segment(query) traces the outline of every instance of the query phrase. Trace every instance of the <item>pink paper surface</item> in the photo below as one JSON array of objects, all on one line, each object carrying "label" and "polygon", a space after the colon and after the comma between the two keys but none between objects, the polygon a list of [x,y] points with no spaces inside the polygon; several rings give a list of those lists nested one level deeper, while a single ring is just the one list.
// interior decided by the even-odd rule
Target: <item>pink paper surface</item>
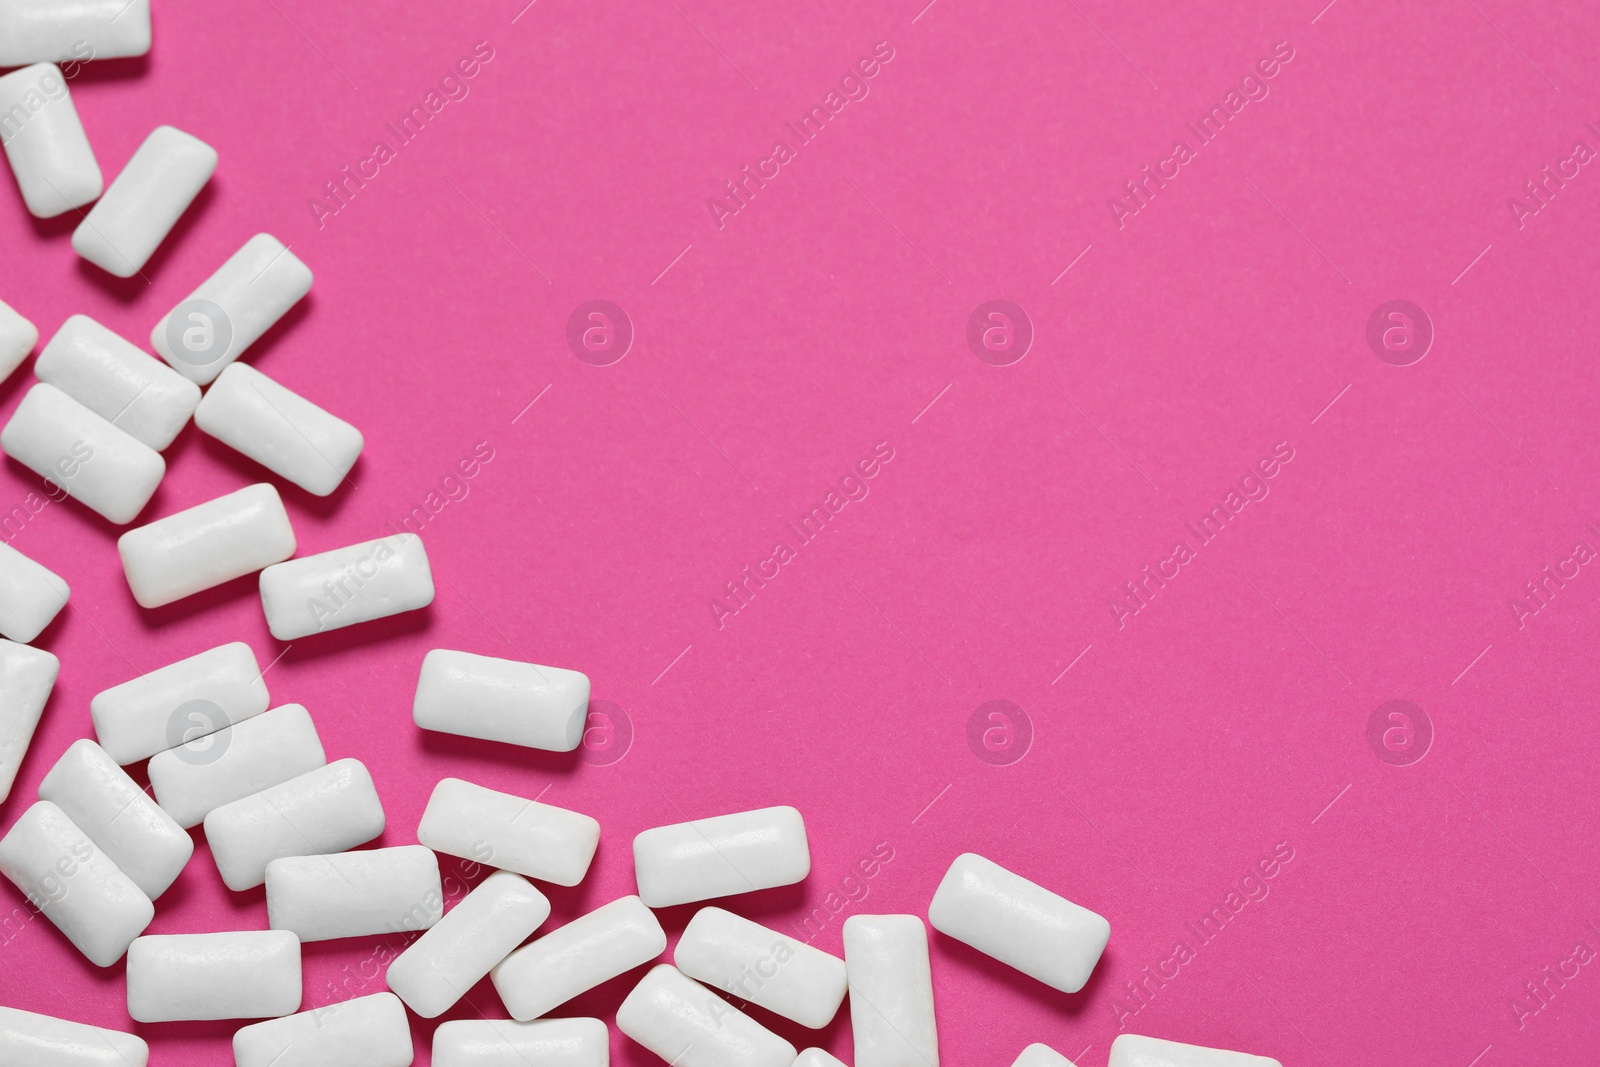
[{"label": "pink paper surface", "polygon": [[[283,487],[303,555],[420,526],[439,588],[429,611],[282,645],[268,635],[252,578],[155,612],[138,609],[123,582],[113,528],[74,502],[52,504],[3,535],[72,583],[72,605],[38,641],[63,659],[62,676],[0,821],[13,823],[104,687],[228,640],[253,645],[276,703],[308,706],[331,758],[359,757],[373,770],[389,819],[381,845],[409,844],[432,785],[447,774],[587,812],[605,827],[596,867],[578,889],[552,889],[553,926],[633,889],[630,838],[649,826],[783,802],[802,809],[812,838],[812,877],[730,906],[838,953],[849,914],[924,911],[949,861],[975,850],[1110,918],[1112,942],[1085,991],[1062,996],[938,934],[931,942],[944,1063],[1006,1065],[1033,1040],[1100,1067],[1119,1028],[1315,1065],[1581,1063],[1600,1049],[1596,640],[1600,504],[1595,475],[1600,169],[1576,159],[1600,144],[1595,12],[1581,3],[975,3],[469,2],[378,6],[161,0],[149,59],[87,66],[71,90],[108,181],[156,124],[175,124],[219,148],[218,176],[142,276],[121,284],[74,259],[66,219],[32,221],[9,179],[0,183],[0,295],[50,335],[72,312],[88,313],[135,341],[254,232],[278,235],[316,272],[313,294],[246,357],[262,371],[361,427],[368,445],[348,485],[324,501],[286,485],[190,427],[166,455],[171,469],[143,522],[263,479]],[[562,757],[420,732],[409,717],[417,669],[434,646],[575,667],[631,722],[631,749]],[[141,1033],[159,1065],[226,1063],[233,1023],[131,1025],[122,966],[96,971],[8,883],[0,886],[0,1003]],[[198,831],[199,849],[150,927],[158,933],[265,927],[263,893],[225,890]],[[307,946],[305,1008],[377,991],[397,938]],[[591,366],[568,348],[568,317],[597,298],[622,306],[637,334],[621,362]],[[1420,362],[1391,366],[1366,340],[1374,309],[1399,298],[1421,307],[1435,336]],[[968,318],[991,299],[1021,306],[1035,333],[1025,358],[968,347]],[[790,129],[875,50],[891,53],[810,143]],[[391,129],[475,48],[482,61],[409,144]],[[852,1059],[847,1013],[816,1035],[756,1011],[783,1035]],[[1422,708],[1433,740],[1384,719],[1369,745],[1369,718],[1392,699]],[[22,504],[40,480],[10,459],[0,465],[0,511]],[[609,1019],[642,970],[564,1008]],[[505,1015],[487,982],[446,1018]],[[838,490],[823,533],[805,542],[789,527]],[[30,382],[31,363],[0,387],[6,418]],[[1188,126],[1219,106],[1227,124],[1204,144]],[[366,165],[343,205],[309,202]],[[1230,517],[1206,543],[1189,527],[1215,506]],[[618,1033],[614,1063],[658,1062]],[[427,1063],[432,1023],[416,1023],[417,1063]],[[1207,938],[1196,927],[1217,906],[1229,917]],[[674,937],[694,909],[663,913]]]}]

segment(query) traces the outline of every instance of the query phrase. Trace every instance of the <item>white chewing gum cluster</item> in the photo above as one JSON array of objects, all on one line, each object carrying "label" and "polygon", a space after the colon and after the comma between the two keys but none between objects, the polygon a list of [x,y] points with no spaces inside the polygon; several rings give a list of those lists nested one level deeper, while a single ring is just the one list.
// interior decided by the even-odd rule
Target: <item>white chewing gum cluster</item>
[{"label": "white chewing gum cluster", "polygon": [[170,126],[159,126],[149,135],[72,235],[72,247],[79,256],[115,276],[127,278],[139,273],[214,173],[218,162],[218,152],[200,139]]},{"label": "white chewing gum cluster", "polygon": [[4,542],[0,542],[0,635],[9,640],[24,644],[33,640],[52,622],[69,600],[70,589],[66,582],[47,568],[31,559]]},{"label": "white chewing gum cluster", "polygon": [[118,540],[118,549],[129,588],[142,608],[157,608],[289,559],[296,550],[296,537],[278,491],[270,484],[255,484],[124,533]]},{"label": "white chewing gum cluster", "polygon": [[848,977],[856,1067],[939,1067],[939,1054],[927,933],[921,919],[913,915],[858,915],[847,918],[842,929]]},{"label": "white chewing gum cluster", "polygon": [[510,872],[496,871],[465,897],[391,963],[385,976],[389,986],[419,1017],[434,1018],[448,1010],[509,953],[543,923],[551,911],[548,899],[528,881]]},{"label": "white chewing gum cluster", "polygon": [[265,885],[269,928],[292,931],[304,942],[425,930],[435,925],[444,914],[441,875],[436,857],[429,848],[413,845],[334,854],[274,859],[266,868]]},{"label": "white chewing gum cluster", "polygon": [[330,496],[346,478],[362,451],[364,440],[359,430],[246,364],[234,364],[225,369],[206,393],[195,412],[196,425],[207,434],[316,496]]},{"label": "white chewing gum cluster", "polygon": [[1076,1067],[1069,1059],[1043,1044],[1035,1043],[1026,1047],[1013,1063],[1011,1067]]},{"label": "white chewing gum cluster", "polygon": [[932,927],[1058,990],[1075,994],[1085,985],[1107,944],[1111,932],[1108,920],[974,853],[958,855],[942,880],[927,912]]},{"label": "white chewing gum cluster", "polygon": [[302,994],[301,945],[292,933],[266,930],[177,935],[153,935],[137,938],[129,948],[126,971],[128,1015],[141,1023],[267,1018],[286,1016],[298,1011]]},{"label": "white chewing gum cluster", "polygon": [[326,765],[325,751],[309,714],[301,704],[285,705],[152,756],[148,765],[148,776],[158,803],[183,828],[200,825],[211,811]]},{"label": "white chewing gum cluster", "polygon": [[432,1067],[609,1067],[609,1034],[604,1021],[594,1018],[568,1018],[521,1023],[498,1020],[464,1020],[447,1022],[439,1026],[434,1033],[432,1049]]},{"label": "white chewing gum cluster", "polygon": [[401,1002],[392,993],[379,993],[244,1027],[234,1034],[233,1050],[236,1067],[408,1067],[413,1061],[414,1053],[407,1016]]},{"label": "white chewing gum cluster", "polygon": [[153,328],[150,344],[174,369],[199,385],[208,385],[311,290],[313,272],[280,241],[268,234],[257,234]]},{"label": "white chewing gum cluster", "polygon": [[617,1011],[617,1027],[625,1034],[675,1067],[792,1067],[797,1054],[794,1046],[739,1010],[720,996],[681,973],[672,965],[655,966],[629,994]]},{"label": "white chewing gum cluster", "polygon": [[95,965],[107,968],[119,960],[154,917],[152,900],[75,825],[57,805],[42,800],[28,809],[0,842],[0,871]]},{"label": "white chewing gum cluster", "polygon": [[0,382],[2,382],[24,362],[37,343],[40,334],[32,322],[0,300]]},{"label": "white chewing gum cluster", "polygon": [[148,1067],[149,1051],[146,1042],[134,1035],[6,1007],[0,1007],[0,1063],[22,1067]]},{"label": "white chewing gum cluster", "polygon": [[14,459],[112,523],[122,526],[132,522],[150,501],[165,474],[165,462],[160,453],[46,382],[33,385],[0,434],[0,447]]},{"label": "white chewing gum cluster", "polygon": [[825,1027],[837,1013],[847,990],[846,962],[805,943],[717,907],[707,907],[697,912],[684,930],[674,950],[674,963],[683,974],[813,1029]]},{"label": "white chewing gum cluster", "polygon": [[794,1063],[794,1067],[848,1067],[843,1062],[826,1051],[819,1048],[809,1048],[800,1052]]},{"label": "white chewing gum cluster", "polygon": [[59,659],[51,653],[0,638],[0,802],[4,802],[9,795],[59,673]]},{"label": "white chewing gum cluster", "polygon": [[268,864],[281,857],[331,854],[345,851],[380,836],[385,828],[385,816],[371,776],[360,760],[344,759],[215,809],[204,818],[205,835],[225,885],[238,892],[263,884]]},{"label": "white chewing gum cluster", "polygon": [[416,690],[413,708],[414,722],[423,729],[565,753],[576,749],[584,738],[591,681],[581,672],[437,648],[425,655]]},{"label": "white chewing gum cluster", "polygon": [[[51,62],[36,63],[0,77],[0,115],[7,116],[0,140],[29,212],[39,218],[51,218],[93,202],[102,192],[104,179],[72,100],[63,72]],[[6,48],[9,36],[0,20],[0,51]]]},{"label": "white chewing gum cluster", "polygon": [[1113,1041],[1108,1067],[1282,1067],[1280,1061],[1272,1058],[1181,1043],[1131,1034],[1121,1034]]},{"label": "white chewing gum cluster", "polygon": [[403,533],[273,565],[260,574],[260,592],[270,631],[277,640],[287,641],[427,607],[433,601],[435,590],[428,558],[419,536]]},{"label": "white chewing gum cluster", "polygon": [[172,885],[194,852],[191,837],[138,786],[130,776],[95,743],[84,738],[71,745],[39,785],[38,799],[56,804],[153,902]]},{"label": "white chewing gum cluster", "polygon": [[638,834],[633,847],[639,896],[648,907],[660,908],[790,885],[805,879],[810,869],[809,847],[802,816],[794,807],[778,806],[654,828]]},{"label": "white chewing gum cluster", "polygon": [[512,1017],[525,1022],[538,1018],[576,996],[660,956],[666,949],[667,936],[652,912],[636,897],[624,897],[609,903],[541,937],[510,954],[492,972],[494,986]]},{"label": "white chewing gum cluster", "polygon": [[90,711],[99,743],[118,764],[126,766],[266,712],[270,698],[255,656],[247,644],[236,642],[205,651],[99,693],[91,700]]},{"label": "white chewing gum cluster", "polygon": [[69,317],[41,351],[34,368],[37,379],[52,385],[153,450],[164,451],[187,424],[201,398],[199,387],[89,316],[78,314]]},{"label": "white chewing gum cluster", "polygon": [[600,823],[586,815],[500,792],[457,779],[446,778],[434,789],[417,830],[418,842],[437,852],[472,860],[562,886],[577,886],[586,875],[599,843]]},{"label": "white chewing gum cluster", "polygon": [[149,0],[4,0],[0,0],[0,68],[43,62],[88,61],[142,56],[149,52],[152,38]]}]

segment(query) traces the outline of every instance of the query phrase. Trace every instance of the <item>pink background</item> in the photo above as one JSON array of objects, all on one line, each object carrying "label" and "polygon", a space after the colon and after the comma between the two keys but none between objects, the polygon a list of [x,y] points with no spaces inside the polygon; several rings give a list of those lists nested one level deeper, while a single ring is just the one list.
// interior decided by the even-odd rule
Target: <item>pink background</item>
[{"label": "pink background", "polygon": [[[423,529],[440,593],[428,612],[281,646],[268,635],[251,579],[157,612],[137,609],[121,578],[112,528],[75,503],[53,504],[8,539],[71,581],[73,605],[42,638],[64,671],[2,819],[9,827],[63,748],[91,732],[87,700],[102,688],[229,639],[254,646],[276,702],[306,703],[332,757],[367,761],[390,817],[382,844],[409,844],[432,784],[452,774],[598,816],[605,839],[586,884],[553,892],[554,925],[632,889],[630,838],[651,825],[782,802],[805,812],[815,864],[806,884],[733,904],[786,930],[814,909],[837,910],[814,943],[836,953],[847,914],[924,910],[949,860],[975,849],[1109,917],[1113,940],[1086,991],[1061,996],[937,935],[932,946],[945,1062],[1004,1065],[1035,1039],[1099,1067],[1118,1028],[1271,1055],[1289,1064],[1547,1064],[1600,1049],[1600,962],[1515,1013],[1511,999],[1599,936],[1596,652],[1600,569],[1590,564],[1519,628],[1509,600],[1595,534],[1600,173],[1590,164],[1520,229],[1507,202],[1600,125],[1599,27],[1587,3],[1479,1],[1153,4],[718,2],[355,4],[157,2],[154,53],[88,68],[72,91],[108,179],[156,124],[177,124],[220,149],[218,176],[141,278],[121,284],[74,260],[69,219],[37,223],[0,181],[0,295],[50,333],[84,311],[135,340],[255,231],[275,233],[316,271],[313,295],[249,355],[256,367],[361,426],[368,446],[347,487],[327,501],[284,488],[304,554],[382,535],[484,441],[494,457]],[[439,646],[579,668],[633,721],[632,751],[611,765],[420,733],[408,713],[421,656]],[[0,1003],[126,1029],[122,967],[92,969],[45,920],[11,921],[0,947]],[[895,51],[869,88],[719,231],[705,203],[882,40]],[[1294,451],[1269,488],[1120,630],[1110,602],[1280,441]],[[483,40],[494,52],[469,87],[320,230],[307,203]],[[869,489],[719,628],[708,605],[880,441],[895,453]],[[1295,57],[1122,229],[1107,203],[1282,40]],[[226,891],[202,843],[151,932],[264,927],[263,893]],[[151,519],[267,477],[191,427],[173,447]],[[598,297],[625,307],[638,338],[615,366],[580,363],[564,341],[571,310]],[[360,976],[383,938],[307,947],[306,1008],[383,988]],[[967,316],[994,297],[1022,305],[1038,336],[1020,363],[990,367],[965,345]],[[1367,316],[1394,297],[1421,304],[1438,335],[1422,362],[1393,368],[1366,346]],[[1421,763],[1389,766],[1366,743],[1368,715],[1391,698],[1420,704],[1437,735]],[[993,766],[968,747],[968,717],[995,698],[1021,705],[1035,736],[1021,760]],[[158,1064],[225,1063],[232,1024],[138,1026]],[[1278,846],[1294,856],[1209,944],[1187,930]],[[1194,956],[1141,1002],[1126,991],[1182,939]],[[9,459],[0,466],[0,507],[19,504],[39,480]],[[610,1019],[636,972],[568,1006]],[[504,1014],[487,982],[448,1017]],[[814,1042],[850,1059],[847,1011]],[[871,880],[844,881],[877,845],[894,853]],[[30,381],[27,367],[0,388],[7,417]],[[618,1034],[617,1063],[657,1062]],[[5,883],[0,916],[26,907]],[[792,1041],[811,1035],[757,1012]],[[674,936],[693,909],[663,913]]]}]

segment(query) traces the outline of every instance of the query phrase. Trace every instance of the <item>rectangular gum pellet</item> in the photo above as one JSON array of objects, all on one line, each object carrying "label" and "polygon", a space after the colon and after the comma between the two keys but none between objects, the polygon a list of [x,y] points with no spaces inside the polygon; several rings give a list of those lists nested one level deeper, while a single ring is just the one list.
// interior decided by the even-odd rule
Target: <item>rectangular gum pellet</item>
[{"label": "rectangular gum pellet", "polygon": [[[0,140],[29,212],[38,218],[51,218],[93,202],[102,192],[103,177],[72,100],[65,77],[54,63],[37,63],[0,77]],[[0,41],[10,36],[0,28]]]},{"label": "rectangular gum pellet", "polygon": [[124,533],[118,540],[118,549],[129,588],[142,608],[160,607],[255,572],[292,557],[297,542],[280,494],[271,484],[252,485]]},{"label": "rectangular gum pellet", "polygon": [[326,765],[325,751],[309,714],[302,705],[288,704],[150,757],[147,773],[158,803],[182,828],[198,826],[211,811]]},{"label": "rectangular gum pellet", "polygon": [[1176,1042],[1130,1034],[1121,1034],[1112,1043],[1108,1067],[1282,1067],[1280,1061],[1267,1057]]},{"label": "rectangular gum pellet", "polygon": [[1084,986],[1109,941],[1110,927],[1108,920],[974,853],[958,855],[941,882],[927,911],[932,927],[1062,992],[1076,993]]},{"label": "rectangular gum pellet", "polygon": [[846,920],[843,927],[856,1067],[938,1067],[939,1057],[927,933],[921,919],[913,915],[855,915]]},{"label": "rectangular gum pellet", "polygon": [[38,342],[39,332],[32,322],[0,300],[0,382],[6,380],[26,359]]},{"label": "rectangular gum pellet", "polygon": [[582,742],[591,687],[588,677],[581,672],[437,648],[425,655],[415,694],[412,718],[423,729],[558,752],[574,751]]},{"label": "rectangular gum pellet", "polygon": [[792,1067],[847,1067],[844,1063],[821,1048],[808,1048],[800,1052]]},{"label": "rectangular gum pellet", "polygon": [[0,68],[43,62],[80,62],[147,55],[151,46],[150,0],[74,0],[70,4],[57,0],[0,0]]},{"label": "rectangular gum pellet", "polygon": [[544,1067],[609,1067],[609,1032],[601,1019],[579,1017],[521,1023],[503,1020],[455,1020],[440,1025],[433,1034],[432,1067],[529,1067],[532,1063]]},{"label": "rectangular gum pellet", "polygon": [[600,823],[588,816],[449,777],[437,783],[416,832],[420,843],[435,851],[475,861],[562,886],[575,886],[583,880],[598,847]]},{"label": "rectangular gum pellet", "polygon": [[698,911],[688,924],[675,947],[673,961],[685,975],[813,1029],[824,1027],[835,1017],[848,987],[844,960],[718,907],[706,907]]},{"label": "rectangular gum pellet", "polygon": [[637,835],[633,847],[639,895],[647,906],[658,908],[762,890],[797,883],[809,874],[810,858],[803,818],[794,807],[778,806],[654,828]]},{"label": "rectangular gum pellet", "polygon": [[134,1035],[7,1007],[0,1007],[0,1063],[22,1067],[148,1067],[149,1051],[146,1042]]},{"label": "rectangular gum pellet", "polygon": [[434,587],[430,566],[421,538],[413,534],[402,533],[270,566],[260,575],[260,592],[269,628],[275,638],[286,641],[423,608],[433,603]]},{"label": "rectangular gum pellet", "polygon": [[385,992],[327,1005],[308,1011],[243,1027],[234,1034],[233,1050],[236,1067],[407,1067],[413,1062],[414,1052],[405,1008],[395,995]]},{"label": "rectangular gum pellet", "polygon": [[72,235],[72,247],[79,256],[115,276],[127,279],[141,270],[213,174],[219,161],[216,150],[201,140],[171,126],[159,126],[148,136]]},{"label": "rectangular gum pellet", "polygon": [[0,842],[0,869],[57,928],[96,966],[109,967],[120,959],[153,918],[154,908],[150,898],[55,805],[43,800],[26,810]]},{"label": "rectangular gum pellet", "polygon": [[578,995],[658,957],[666,949],[667,937],[658,920],[638,897],[631,896],[612,901],[514,951],[492,970],[493,984],[512,1017],[524,1022],[536,1019]]},{"label": "rectangular gum pellet", "polygon": [[9,795],[59,673],[59,659],[51,653],[0,638],[0,802],[4,802]]},{"label": "rectangular gum pellet", "polygon": [[165,474],[166,466],[161,454],[46,382],[33,385],[0,434],[0,447],[20,463],[116,525],[131,523],[150,501]]},{"label": "rectangular gum pellet", "polygon": [[87,315],[76,314],[68,318],[42,350],[34,366],[37,378],[54,386],[157,452],[166,449],[188,422],[201,398],[198,386]]},{"label": "rectangular gum pellet", "polygon": [[1044,1044],[1035,1043],[1026,1047],[1013,1063],[1011,1067],[1074,1067],[1073,1063],[1064,1056]]},{"label": "rectangular gum pellet", "polygon": [[616,1022],[622,1032],[675,1067],[792,1067],[797,1055],[794,1046],[672,966],[663,964],[650,970],[618,1008]]},{"label": "rectangular gum pellet", "polygon": [[331,854],[345,851],[382,835],[385,824],[384,813],[369,772],[359,760],[345,758],[211,811],[204,820],[205,833],[222,879],[229,888],[239,892],[263,884],[268,863],[280,857]]},{"label": "rectangular gum pellet", "polygon": [[445,1012],[547,919],[551,904],[541,892],[520,876],[506,871],[495,871],[395,959],[385,974],[388,985],[417,1015],[432,1019]]},{"label": "rectangular gum pellet", "polygon": [[237,931],[227,932],[139,937],[129,948],[126,972],[128,1014],[137,1022],[203,1021],[283,1017],[298,1011],[302,998],[301,946],[294,934],[283,931]]},{"label": "rectangular gum pellet", "polygon": [[172,885],[195,850],[193,840],[94,742],[84,739],[72,744],[45,777],[38,788],[38,799],[56,804],[153,902]]},{"label": "rectangular gum pellet", "polygon": [[200,385],[207,385],[290,310],[312,288],[312,271],[280,241],[268,234],[257,234],[156,325],[151,334],[151,346],[180,373]]},{"label": "rectangular gum pellet", "polygon": [[255,655],[247,644],[236,642],[222,645],[171,664],[97,694],[90,702],[90,711],[99,744],[121,765],[129,765],[267,711],[270,698]]},{"label": "rectangular gum pellet", "polygon": [[47,568],[31,559],[4,542],[0,542],[0,636],[21,643],[32,641],[50,624],[69,600],[70,589],[66,582]]},{"label": "rectangular gum pellet", "polygon": [[345,479],[361,453],[365,441],[359,430],[247,364],[229,365],[206,393],[195,413],[196,424],[201,430],[315,496],[329,496]]},{"label": "rectangular gum pellet", "polygon": [[265,878],[268,921],[270,928],[291,930],[304,942],[425,930],[436,924],[443,914],[443,893],[438,860],[429,848],[413,845],[326,855],[279,858],[267,865]]}]

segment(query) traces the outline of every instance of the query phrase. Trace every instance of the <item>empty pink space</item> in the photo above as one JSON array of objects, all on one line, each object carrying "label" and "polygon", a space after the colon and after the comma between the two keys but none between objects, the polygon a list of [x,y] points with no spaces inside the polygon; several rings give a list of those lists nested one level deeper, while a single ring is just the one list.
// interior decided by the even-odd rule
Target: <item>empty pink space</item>
[{"label": "empty pink space", "polygon": [[[405,529],[424,538],[438,591],[427,611],[284,644],[268,633],[253,577],[151,612],[132,601],[108,524],[72,500],[27,508],[41,481],[13,459],[0,460],[0,537],[71,583],[72,604],[39,639],[63,669],[0,823],[14,824],[103,689],[222,642],[250,643],[273,699],[309,708],[330,757],[367,763],[388,815],[380,845],[411,844],[432,786],[448,775],[591,814],[603,824],[599,857],[581,886],[549,889],[552,928],[634,889],[631,837],[650,826],[783,803],[805,814],[814,862],[803,885],[717,903],[839,954],[848,916],[925,910],[951,860],[976,851],[1109,918],[1112,940],[1085,990],[1061,995],[938,933],[930,940],[944,1063],[1007,1065],[1032,1041],[1101,1067],[1119,1031],[1244,1050],[1295,1065],[1400,1063],[1474,1067],[1586,1062],[1600,1049],[1600,855],[1593,846],[1600,736],[1600,478],[1596,471],[1600,240],[1600,21],[1582,5],[1475,0],[1159,4],[662,0],[504,0],[371,6],[155,0],[149,58],[85,64],[68,84],[108,181],[156,125],[173,124],[218,148],[218,173],[141,275],[121,282],[78,260],[68,242],[80,214],[34,221],[9,177],[0,180],[0,297],[50,336],[72,313],[88,314],[148,350],[151,327],[254,233],[273,233],[315,272],[311,295],[245,356],[258,369],[361,429],[367,446],[347,483],[327,499],[305,493],[191,427],[166,454],[168,473],[141,524],[263,480],[281,489],[304,556]],[[579,753],[561,756],[418,731],[410,704],[424,654],[439,647],[581,669],[593,679],[592,731]],[[162,1066],[227,1063],[234,1023],[133,1025],[121,965],[97,971],[8,882],[0,885],[0,1004],[138,1032]],[[265,928],[264,892],[226,890],[198,828],[196,856],[157,908],[152,934]],[[304,1008],[380,991],[397,936],[307,945]],[[782,1036],[854,1061],[847,1012],[815,1034],[754,1008]],[[642,968],[561,1009],[611,1020]],[[443,1018],[506,1017],[488,981]],[[0,386],[0,419],[9,419],[32,381],[32,360]],[[451,901],[483,878],[442,857]],[[613,1029],[614,1064],[660,1062]],[[420,1065],[437,1024],[411,1019]],[[660,913],[674,940],[695,909]]]}]

